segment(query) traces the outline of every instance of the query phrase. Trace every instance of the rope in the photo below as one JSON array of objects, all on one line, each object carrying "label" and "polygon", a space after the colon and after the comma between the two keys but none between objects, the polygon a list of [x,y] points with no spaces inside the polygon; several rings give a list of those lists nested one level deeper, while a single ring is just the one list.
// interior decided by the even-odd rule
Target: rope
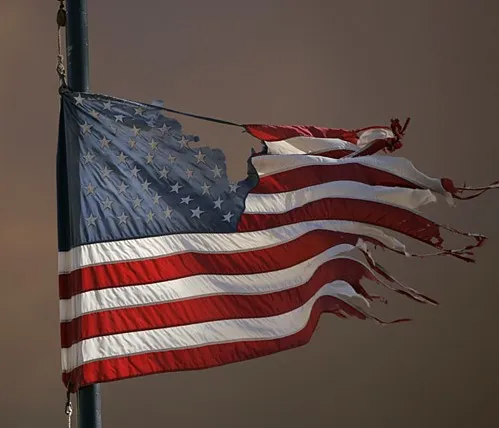
[{"label": "rope", "polygon": [[103,99],[111,101],[124,102],[153,109],[165,111],[171,113],[193,118],[206,121],[236,127],[243,128],[245,127],[241,124],[221,119],[185,112],[164,107],[152,104],[145,103],[139,102],[134,102],[111,96],[100,94],[98,96]]},{"label": "rope", "polygon": [[[226,125],[239,127],[243,127],[243,125],[237,123],[216,118],[209,117],[190,113],[183,112],[175,110],[157,106],[159,108],[167,112],[194,118],[197,119],[211,122]],[[146,104],[146,106],[151,107],[155,107],[152,105]]]},{"label": "rope", "polygon": [[64,0],[58,0],[60,4],[57,14],[56,20],[58,28],[57,31],[57,44],[58,50],[56,71],[58,75],[61,87],[66,86],[66,73],[64,65],[64,57],[62,51],[62,28],[66,26],[67,17],[66,13],[65,4]]},{"label": "rope", "polygon": [[[64,59],[62,47],[62,28],[66,27],[67,19],[67,15],[65,5],[65,0],[58,0],[60,4],[58,10],[56,19],[57,25],[57,64],[56,69],[60,84],[59,92],[61,93],[68,92],[66,81],[66,71],[64,65]],[[161,106],[143,103],[135,103],[146,107],[165,111],[171,113],[220,124],[229,126],[244,127],[237,123],[215,118],[189,113],[167,108]],[[103,98],[118,101],[125,101],[121,99],[103,95],[100,96]]]},{"label": "rope", "polygon": [[73,411],[70,395],[69,384],[68,386],[66,398],[65,410],[65,414],[67,415],[68,424],[68,428],[71,428],[71,419]]}]

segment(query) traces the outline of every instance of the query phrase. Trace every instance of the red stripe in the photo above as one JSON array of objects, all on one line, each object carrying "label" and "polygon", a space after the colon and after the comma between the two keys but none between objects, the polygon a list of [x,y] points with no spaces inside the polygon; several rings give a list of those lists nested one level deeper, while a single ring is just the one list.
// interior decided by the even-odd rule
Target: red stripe
[{"label": "red stripe", "polygon": [[334,181],[354,181],[369,185],[375,185],[391,187],[403,187],[416,189],[421,187],[411,182],[392,173],[382,171],[372,167],[358,164],[345,164],[329,165],[315,165],[305,166],[273,174],[268,176],[260,177],[258,185],[250,193],[263,194],[276,193],[290,191]]},{"label": "red stripe", "polygon": [[300,126],[296,125],[290,126],[283,126],[265,125],[251,124],[244,126],[247,132],[256,138],[268,142],[272,142],[284,140],[295,137],[335,138],[349,142],[353,144],[357,144],[358,138],[356,131],[340,129],[335,129],[312,126]]},{"label": "red stripe", "polygon": [[356,199],[334,198],[315,201],[290,211],[278,214],[243,214],[238,225],[238,231],[243,232],[267,229],[274,227],[306,221],[335,219],[359,222],[391,229],[423,242],[439,249],[442,242],[439,225],[430,220],[402,208],[371,201],[365,201]]},{"label": "red stripe", "polygon": [[[343,244],[350,244],[355,245],[358,240],[359,235],[323,230],[316,230],[305,234],[294,240],[283,244],[268,248],[238,253],[217,254],[189,253],[175,255],[152,259],[99,265],[87,267],[68,274],[59,274],[59,293],[61,299],[67,299],[74,295],[90,290],[121,286],[153,283],[201,274],[236,274],[240,275],[278,270],[290,267],[307,260],[333,246]],[[365,237],[361,238],[380,246],[378,241]]]},{"label": "red stripe", "polygon": [[259,295],[223,295],[200,297],[167,303],[136,307],[124,308],[88,314],[69,322],[61,323],[61,330],[62,347],[69,347],[76,342],[97,336],[152,329],[178,326],[197,323],[238,318],[249,318],[270,317],[289,312],[301,306],[311,298],[326,284],[335,280],[343,280],[349,283],[360,294],[370,300],[374,300],[359,283],[362,278],[377,280],[364,265],[355,260],[342,258],[331,260],[321,265],[307,282],[291,289]]},{"label": "red stripe", "polygon": [[[143,354],[132,356],[115,358],[97,361],[86,364],[76,369],[72,372],[63,374],[63,381],[67,388],[69,379],[71,383],[70,389],[73,393],[79,388],[95,383],[100,383],[141,376],[166,372],[203,369],[242,361],[260,357],[302,346],[309,342],[316,328],[321,314],[326,312],[333,313],[343,318],[350,316],[365,320],[367,316],[344,302],[331,296],[322,296],[314,305],[309,320],[304,329],[288,337],[271,340],[249,341],[211,345],[188,349]],[[408,320],[395,320],[394,323]]]}]

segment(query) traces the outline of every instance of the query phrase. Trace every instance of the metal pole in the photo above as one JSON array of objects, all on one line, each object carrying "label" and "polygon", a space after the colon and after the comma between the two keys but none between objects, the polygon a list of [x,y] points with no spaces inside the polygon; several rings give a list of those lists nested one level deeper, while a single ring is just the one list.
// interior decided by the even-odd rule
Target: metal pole
[{"label": "metal pole", "polygon": [[89,75],[88,34],[88,25],[87,0],[67,0],[66,4],[67,14],[66,37],[67,60],[68,76],[68,85],[70,89],[76,92],[85,92],[89,91]]},{"label": "metal pole", "polygon": [[[88,22],[87,5],[87,0],[66,0],[67,16],[66,37],[68,85],[71,90],[77,92],[89,92],[89,86]],[[78,428],[102,428],[101,411],[101,402],[100,385],[96,384],[79,389],[77,393],[78,417]]]}]

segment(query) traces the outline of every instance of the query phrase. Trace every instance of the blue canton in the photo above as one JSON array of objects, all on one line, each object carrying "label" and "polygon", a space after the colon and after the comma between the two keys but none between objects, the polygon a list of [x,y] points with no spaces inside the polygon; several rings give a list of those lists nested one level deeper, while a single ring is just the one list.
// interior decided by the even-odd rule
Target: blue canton
[{"label": "blue canton", "polygon": [[233,232],[237,230],[237,223],[244,209],[245,198],[258,181],[256,174],[249,168],[248,178],[235,184],[228,181],[225,157],[221,150],[207,147],[191,147],[191,143],[199,141],[197,137],[183,134],[181,124],[176,120],[165,116],[161,108],[99,95],[67,92],[62,95],[64,124],[63,128],[65,148],[59,150],[59,157],[66,162],[65,169],[58,166],[60,171],[66,170],[68,183],[67,198],[68,210],[73,221],[70,246],[106,241],[181,233],[216,233]]}]

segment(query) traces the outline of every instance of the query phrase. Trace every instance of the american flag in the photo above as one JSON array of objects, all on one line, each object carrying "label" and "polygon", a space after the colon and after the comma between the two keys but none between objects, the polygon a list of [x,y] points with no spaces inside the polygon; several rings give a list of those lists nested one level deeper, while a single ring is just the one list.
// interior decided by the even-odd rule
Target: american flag
[{"label": "american flag", "polygon": [[472,249],[484,242],[482,236],[463,233],[472,241],[466,248],[455,250],[445,248],[440,231],[460,232],[433,222],[415,210],[441,196],[449,200],[462,197],[463,188],[457,188],[451,181],[431,178],[418,171],[408,160],[387,155],[401,146],[405,127],[395,120],[388,126],[371,127],[352,131],[304,126],[243,125],[244,130],[264,143],[264,149],[249,159],[247,179],[232,183],[227,175],[223,151],[195,145],[199,138],[184,134],[178,120],[165,116],[163,107],[68,90],[62,92],[58,155],[59,284],[63,382],[72,392],[85,385],[162,372],[206,368],[255,358],[303,345],[310,340],[322,312],[383,322],[366,312],[365,305],[382,298],[369,294],[360,282],[364,278],[421,302],[436,302],[395,280],[371,255],[370,247],[381,247],[403,255],[410,255],[403,242],[388,233],[389,229],[434,247],[433,254],[449,255],[470,261]]}]

